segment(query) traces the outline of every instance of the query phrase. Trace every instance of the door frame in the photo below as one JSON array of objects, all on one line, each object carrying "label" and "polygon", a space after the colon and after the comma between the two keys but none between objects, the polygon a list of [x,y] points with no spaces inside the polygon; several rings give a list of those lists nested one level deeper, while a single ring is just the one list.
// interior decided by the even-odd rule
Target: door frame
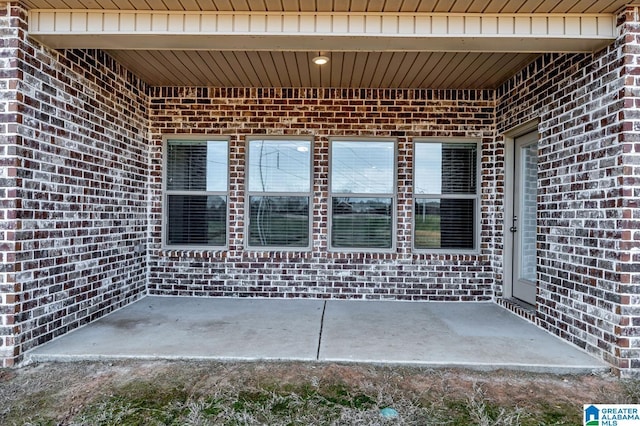
[{"label": "door frame", "polygon": [[515,139],[524,135],[538,130],[539,119],[535,119],[506,131],[503,135],[505,160],[504,163],[504,205],[503,228],[503,279],[502,298],[507,299],[513,299],[513,254],[514,248],[513,239],[509,228],[512,226],[511,219],[513,215],[514,195],[514,183]]}]

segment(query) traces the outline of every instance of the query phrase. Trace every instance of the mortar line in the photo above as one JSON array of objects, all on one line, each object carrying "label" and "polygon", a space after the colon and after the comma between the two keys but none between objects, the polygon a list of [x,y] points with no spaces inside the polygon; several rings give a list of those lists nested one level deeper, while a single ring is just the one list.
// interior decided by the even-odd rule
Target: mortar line
[{"label": "mortar line", "polygon": [[320,328],[318,344],[316,356],[316,361],[320,360],[319,359],[321,347],[324,322],[325,313],[326,311],[327,302],[325,299],[323,306],[322,314],[321,317]]}]

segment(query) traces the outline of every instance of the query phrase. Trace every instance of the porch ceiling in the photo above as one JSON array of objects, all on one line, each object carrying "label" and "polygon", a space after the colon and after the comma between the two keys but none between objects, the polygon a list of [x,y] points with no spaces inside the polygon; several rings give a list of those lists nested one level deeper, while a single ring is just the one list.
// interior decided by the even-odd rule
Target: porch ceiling
[{"label": "porch ceiling", "polygon": [[[441,0],[437,1],[407,0],[165,0],[161,2],[125,0],[22,0],[30,10],[29,32],[47,45],[56,48],[97,48],[105,50],[124,66],[153,86],[288,87],[335,87],[483,89],[496,87],[540,54],[546,52],[592,52],[608,44],[615,36],[615,12],[627,4],[629,0],[575,0],[558,2],[554,0]],[[310,60],[319,54],[330,56],[330,63],[321,67]]]},{"label": "porch ceiling", "polygon": [[419,12],[430,13],[434,12],[449,13],[614,13],[631,2],[627,0],[463,0],[164,0],[160,1],[154,0],[22,0],[29,9],[73,9],[140,10],[203,11],[260,11],[279,12],[283,11],[294,12],[407,12],[412,13]]},{"label": "porch ceiling", "polygon": [[534,59],[538,54],[423,52],[329,52],[331,60],[327,65],[317,66],[311,62],[316,52],[246,51],[148,51],[108,50],[118,62],[137,73],[145,81],[156,86],[169,86],[174,85],[228,87],[325,87],[348,88],[444,88],[472,89],[494,88]]}]

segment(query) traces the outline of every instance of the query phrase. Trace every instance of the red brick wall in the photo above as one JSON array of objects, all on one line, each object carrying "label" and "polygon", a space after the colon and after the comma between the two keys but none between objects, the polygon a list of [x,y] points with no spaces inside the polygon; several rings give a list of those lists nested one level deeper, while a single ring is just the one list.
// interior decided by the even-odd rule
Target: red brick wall
[{"label": "red brick wall", "polygon": [[[149,290],[151,294],[229,296],[291,297],[477,301],[490,300],[494,294],[491,255],[493,240],[491,187],[495,181],[493,171],[493,100],[491,91],[272,89],[153,88],[151,92],[152,210]],[[412,253],[412,142],[414,138],[427,136],[450,137],[474,137],[483,142],[482,188],[486,196],[482,203],[482,249],[479,255],[461,255],[455,252],[438,255]],[[329,136],[374,136],[397,137],[399,143],[398,180],[398,218],[397,251],[388,254],[327,252],[328,140]],[[313,249],[309,252],[264,252],[244,249],[245,135],[314,135]],[[230,249],[223,251],[162,250],[161,246],[162,196],[162,135],[224,135],[230,137]]]},{"label": "red brick wall", "polygon": [[497,134],[536,118],[540,119],[538,210],[539,225],[538,246],[538,319],[545,328],[614,365],[623,376],[633,375],[640,366],[640,351],[632,349],[640,344],[640,326],[638,258],[640,218],[638,181],[640,148],[637,127],[639,85],[635,78],[638,48],[636,8],[620,15],[620,37],[618,42],[595,54],[545,55],[512,78],[497,90]]},{"label": "red brick wall", "polygon": [[[505,167],[505,148],[502,133],[532,119],[540,119],[538,319],[545,328],[613,364],[623,376],[640,375],[640,257],[640,179],[640,115],[638,9],[632,7],[620,16],[620,40],[598,54],[544,55],[495,91],[276,89],[149,88],[100,51],[52,51],[25,37],[26,13],[17,3],[0,3],[0,131],[0,358],[5,366],[20,360],[25,351],[149,293],[172,295],[343,298],[420,300],[491,300],[502,295]],[[332,136],[384,136],[398,139],[397,250],[393,253],[344,253],[327,251],[328,138]],[[416,137],[477,137],[481,142],[481,241],[479,254],[423,254],[411,250],[412,142]],[[245,139],[247,135],[314,135],[313,249],[307,253],[244,250]],[[230,248],[223,251],[164,250],[161,246],[162,200],[162,139],[163,135],[222,135],[230,137]]]},{"label": "red brick wall", "polygon": [[0,70],[4,77],[0,83],[17,89],[9,92],[13,98],[4,104],[3,127],[10,130],[8,136],[3,136],[0,152],[5,176],[1,213],[4,230],[0,255],[9,260],[1,276],[2,297],[0,350],[4,365],[19,361],[26,350],[97,318],[139,297],[146,289],[146,251],[148,223],[148,164],[146,87],[103,53],[94,51],[52,51],[25,36],[26,14],[18,5],[1,7],[2,25],[12,29],[3,33],[0,51],[13,67]]},{"label": "red brick wall", "polygon": [[640,7],[627,8],[621,18],[626,22],[624,34],[624,47],[622,45],[624,88],[620,95],[622,99],[622,109],[617,116],[621,123],[622,133],[618,135],[618,141],[621,146],[621,152],[616,164],[620,171],[616,178],[616,182],[620,190],[616,205],[620,212],[618,224],[621,229],[621,241],[616,245],[619,255],[616,259],[616,270],[620,275],[620,283],[617,290],[620,295],[620,321],[613,331],[616,336],[617,351],[616,355],[620,358],[620,366],[628,371],[627,376],[640,377],[640,162]]},{"label": "red brick wall", "polygon": [[18,191],[19,180],[16,171],[20,163],[17,153],[17,146],[20,140],[18,133],[19,116],[18,111],[18,88],[21,75],[18,63],[18,48],[20,37],[24,36],[24,21],[18,9],[13,10],[9,5],[0,3],[0,28],[5,29],[0,37],[0,195],[0,354],[1,366],[13,365],[15,346],[15,313],[16,287],[15,282],[16,262],[16,247],[20,245],[16,240],[16,210],[19,206]]}]

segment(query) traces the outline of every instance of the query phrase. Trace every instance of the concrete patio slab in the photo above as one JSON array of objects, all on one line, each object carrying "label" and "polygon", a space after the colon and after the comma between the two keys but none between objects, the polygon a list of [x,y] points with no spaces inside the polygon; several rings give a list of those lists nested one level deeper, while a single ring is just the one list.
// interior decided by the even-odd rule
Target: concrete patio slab
[{"label": "concrete patio slab", "polygon": [[269,360],[289,359],[294,360],[316,360],[318,337],[320,330],[324,301],[300,300],[293,302],[286,300],[232,299],[172,297],[147,297],[30,352],[31,359],[46,360],[67,360],[123,358],[231,359],[248,360],[260,359]]},{"label": "concrete patio slab", "polygon": [[491,369],[505,368],[558,373],[583,373],[609,370],[606,364],[493,303],[468,303],[347,301],[163,297],[149,296],[93,323],[28,352],[27,361],[60,361],[131,358],[157,359],[271,360],[326,361],[404,364]]},{"label": "concrete patio slab", "polygon": [[457,303],[439,302],[417,303],[361,302],[347,302],[338,301],[327,304],[319,359],[326,361],[351,361],[381,363],[408,363],[425,365],[485,369],[516,369],[529,371],[560,372],[592,371],[596,369],[603,369],[604,365],[588,354],[493,303]]}]

